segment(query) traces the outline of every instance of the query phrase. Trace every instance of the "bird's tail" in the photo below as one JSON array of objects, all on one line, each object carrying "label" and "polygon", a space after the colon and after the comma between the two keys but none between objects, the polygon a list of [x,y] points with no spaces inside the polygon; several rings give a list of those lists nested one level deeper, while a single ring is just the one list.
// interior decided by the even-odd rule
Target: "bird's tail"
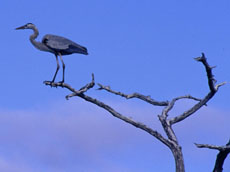
[{"label": "bird's tail", "polygon": [[87,55],[88,55],[88,51],[87,48],[82,46],[82,52],[80,53]]},{"label": "bird's tail", "polygon": [[75,46],[71,45],[69,46],[71,53],[78,53],[88,55],[88,51],[87,48],[79,45]]}]

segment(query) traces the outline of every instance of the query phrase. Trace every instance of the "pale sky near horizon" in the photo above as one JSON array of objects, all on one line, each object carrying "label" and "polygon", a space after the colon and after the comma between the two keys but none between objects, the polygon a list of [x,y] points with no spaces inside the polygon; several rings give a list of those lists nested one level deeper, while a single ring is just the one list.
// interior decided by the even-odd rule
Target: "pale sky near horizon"
[{"label": "pale sky near horizon", "polygon": [[[1,58],[0,65],[1,80],[0,117],[0,171],[9,172],[70,172],[74,171],[97,172],[110,172],[175,171],[174,161],[169,149],[154,138],[146,133],[115,118],[103,110],[79,98],[72,98],[68,101],[64,98],[70,91],[60,88],[56,89],[45,86],[42,81],[52,79],[56,66],[55,58],[52,54],[39,51],[33,47],[29,40],[30,30],[15,30],[15,28],[30,22],[35,24],[39,30],[38,41],[46,34],[54,34],[66,37],[88,48],[89,56],[75,54],[63,57],[66,65],[66,82],[78,89],[91,80],[91,72],[95,74],[96,83],[101,83],[121,92],[128,93],[138,92],[158,100],[170,100],[175,97],[190,94],[201,99],[209,92],[206,74],[203,65],[197,62],[192,58],[200,56],[204,51],[210,65],[215,66],[213,72],[218,82],[230,81],[230,10],[230,2],[226,0],[220,1],[196,0],[185,1],[179,0],[175,1],[129,0],[124,1],[120,0],[76,1],[77,0],[57,1],[2,0],[0,6],[1,31],[0,36]],[[230,84],[225,84],[205,107],[191,117],[173,127],[183,150],[186,171],[196,172],[211,171],[214,165],[217,152],[212,150],[195,148],[194,143],[201,143],[221,145],[226,144],[230,137],[230,100]],[[152,106],[137,100],[125,100],[117,96],[101,91],[97,91],[95,87],[86,94],[106,102],[120,112],[137,120],[146,123],[153,128],[163,132],[157,118],[161,108]],[[193,105],[193,101],[180,101],[170,115],[177,115]],[[230,171],[230,157],[226,157],[224,172]],[[61,80],[61,69],[56,79]]]}]

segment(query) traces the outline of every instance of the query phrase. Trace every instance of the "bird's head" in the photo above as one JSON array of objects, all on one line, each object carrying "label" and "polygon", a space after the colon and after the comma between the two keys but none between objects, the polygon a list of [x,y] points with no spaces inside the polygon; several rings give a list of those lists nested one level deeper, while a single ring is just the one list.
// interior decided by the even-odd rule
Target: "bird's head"
[{"label": "bird's head", "polygon": [[25,29],[32,29],[36,26],[35,25],[31,23],[28,23],[24,25],[17,28],[16,29],[16,30]]}]

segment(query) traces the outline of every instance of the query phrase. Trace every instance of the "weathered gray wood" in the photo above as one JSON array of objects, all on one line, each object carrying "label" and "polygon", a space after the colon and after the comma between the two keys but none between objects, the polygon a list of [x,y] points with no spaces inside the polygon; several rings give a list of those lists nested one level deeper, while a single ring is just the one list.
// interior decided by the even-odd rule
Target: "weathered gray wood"
[{"label": "weathered gray wood", "polygon": [[[95,86],[94,76],[92,73],[92,81],[80,89],[78,91],[68,84],[64,83],[59,83],[45,82],[46,85],[50,85],[52,87],[61,87],[69,89],[72,93],[66,96],[66,100],[74,96],[77,96],[102,108],[107,111],[112,115],[117,118],[136,127],[145,131],[157,139],[168,147],[171,151],[174,157],[176,169],[176,172],[184,172],[185,170],[183,154],[180,145],[172,127],[172,125],[182,121],[190,116],[200,109],[201,107],[206,105],[209,100],[214,96],[220,86],[224,85],[226,83],[222,83],[215,85],[216,81],[213,76],[212,71],[212,67],[210,67],[205,56],[202,52],[202,56],[194,59],[203,64],[206,70],[208,81],[209,88],[210,90],[207,94],[203,99],[196,98],[190,95],[183,96],[177,97],[169,101],[157,101],[153,99],[149,96],[145,96],[139,93],[127,94],[117,91],[112,90],[109,86],[103,86],[102,84],[98,84],[99,86],[98,90],[104,90],[108,92],[113,94],[118,95],[127,99],[136,98],[142,100],[155,106],[164,106],[162,113],[158,117],[165,132],[167,137],[165,137],[156,130],[151,128],[146,125],[125,116],[114,109],[105,103],[89,96],[84,93]],[[199,102],[180,115],[169,119],[169,112],[174,106],[177,101],[182,99],[191,99]]]},{"label": "weathered gray wood", "polygon": [[214,168],[213,171],[214,172],[222,172],[223,170],[223,168],[224,162],[226,158],[230,152],[230,139],[229,142],[224,146],[218,146],[206,144],[196,144],[195,142],[195,145],[199,148],[207,148],[212,149],[220,151],[219,152],[217,155]]}]

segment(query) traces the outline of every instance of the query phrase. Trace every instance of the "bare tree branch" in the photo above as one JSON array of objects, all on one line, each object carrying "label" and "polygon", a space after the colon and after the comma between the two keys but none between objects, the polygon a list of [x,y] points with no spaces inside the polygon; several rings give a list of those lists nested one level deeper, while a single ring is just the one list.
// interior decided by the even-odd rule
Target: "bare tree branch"
[{"label": "bare tree branch", "polygon": [[184,96],[177,97],[173,99],[172,98],[172,102],[171,100],[168,105],[164,108],[162,112],[163,116],[167,117],[168,116],[168,112],[173,108],[175,103],[176,103],[176,101],[183,99],[191,99],[196,101],[200,101],[198,102],[202,101],[202,99],[196,98],[190,95],[188,95]]},{"label": "bare tree branch", "polygon": [[210,90],[210,92],[199,102],[193,106],[193,107],[186,111],[182,114],[171,119],[169,120],[170,124],[174,124],[181,121],[185,119],[194,113],[198,110],[203,106],[207,104],[207,103],[215,94],[220,86],[224,85],[227,82],[224,82],[215,86],[216,80],[215,80],[213,75],[212,72],[213,67],[210,67],[204,54],[203,52],[201,57],[196,58],[194,59],[200,62],[202,62],[205,67],[208,79],[208,83]]},{"label": "bare tree branch", "polygon": [[215,67],[211,67],[208,63],[204,53],[203,52],[201,57],[194,58],[196,59],[194,60],[198,60],[196,61],[202,62],[205,67],[208,79],[209,89],[210,87],[211,92],[216,92],[215,86],[214,86],[216,82],[215,78],[214,80],[214,75],[212,73],[212,69]]},{"label": "bare tree branch", "polygon": [[158,116],[159,119],[167,135],[169,140],[172,140],[177,146],[178,144],[178,142],[175,134],[170,123],[170,120],[167,119],[169,115],[168,114],[169,111],[173,108],[176,101],[183,99],[191,99],[196,101],[200,101],[202,100],[197,98],[190,96],[192,95],[185,95],[187,96],[183,96],[177,97],[173,99],[169,103],[162,111],[161,115]]},{"label": "bare tree branch", "polygon": [[57,83],[47,82],[49,81],[44,82],[45,85],[49,85],[52,87],[59,87],[66,88],[72,92],[72,93],[66,96],[66,99],[68,99],[74,96],[77,96],[100,107],[104,109],[110,113],[115,117],[120,119],[132,125],[145,131],[156,138],[167,146],[169,147],[171,143],[170,142],[170,141],[164,138],[161,134],[147,126],[139,122],[134,121],[134,120],[123,115],[119,113],[112,108],[108,105],[98,100],[84,94],[85,92],[91,88],[93,88],[95,84],[94,83],[94,76],[92,73],[92,81],[88,84],[87,84],[83,87],[81,89],[77,90],[73,88],[68,84],[64,83]]},{"label": "bare tree branch", "polygon": [[203,101],[201,101],[193,106],[193,107],[186,111],[182,114],[171,119],[170,120],[170,124],[174,124],[179,122],[185,119],[194,113],[198,110],[204,105],[206,105],[209,100],[214,96],[213,92],[211,92],[203,99],[201,100]]},{"label": "bare tree branch", "polygon": [[230,139],[229,142],[224,146],[220,146],[205,144],[196,144],[195,142],[195,145],[199,148],[206,148],[218,150],[220,152],[217,155],[215,165],[213,171],[214,172],[222,172],[223,170],[223,168],[224,162],[226,158],[230,152]]},{"label": "bare tree branch", "polygon": [[69,89],[72,93],[66,96],[66,98],[67,100],[72,97],[75,96],[85,93],[85,92],[94,87],[95,83],[94,78],[94,74],[92,74],[92,78],[91,82],[87,84],[78,90],[77,90],[73,88],[68,84],[59,82],[55,82],[45,81],[44,84],[47,85],[48,85],[52,87],[63,87]]},{"label": "bare tree branch", "polygon": [[221,83],[216,85],[215,87],[216,91],[220,88],[219,87],[223,86],[223,85],[227,84],[227,82],[223,82]]},{"label": "bare tree branch", "polygon": [[[100,84],[98,90],[104,90],[113,94],[118,95],[127,99],[135,98],[139,99],[156,106],[165,106],[162,111],[161,115],[157,115],[160,121],[167,136],[167,138],[163,137],[158,131],[154,130],[146,125],[136,121],[121,114],[108,105],[103,102],[89,96],[84,93],[95,86],[94,76],[92,73],[92,81],[81,88],[82,89],[77,90],[73,88],[68,84],[64,83],[59,83],[43,82],[47,85],[49,85],[52,87],[61,87],[66,88],[72,92],[72,93],[66,96],[67,100],[68,99],[74,96],[77,96],[102,108],[107,111],[115,117],[136,127],[145,131],[156,138],[170,148],[173,154],[175,160],[176,166],[176,172],[183,172],[185,171],[184,167],[184,163],[182,151],[177,138],[172,128],[172,125],[185,119],[201,108],[203,106],[214,96],[220,86],[224,85],[226,83],[220,83],[215,86],[216,81],[213,76],[212,71],[212,67],[209,66],[205,57],[203,52],[201,57],[196,58],[197,61],[201,62],[205,67],[208,79],[209,89],[210,87],[210,92],[202,99],[196,98],[189,95],[177,97],[173,99],[169,102],[170,101],[157,101],[153,99],[149,96],[145,96],[141,94],[137,93],[129,94],[125,94],[121,92],[112,90],[109,86],[104,86]],[[191,99],[199,102],[194,105],[194,106],[180,115],[170,119],[168,119],[168,114],[170,110],[174,107],[176,101],[180,100],[182,99]],[[201,144],[197,146],[202,146]]]},{"label": "bare tree branch", "polygon": [[141,94],[137,93],[129,94],[130,95],[126,94],[125,94],[121,92],[112,90],[110,87],[111,86],[103,86],[102,84],[98,84],[99,87],[98,90],[105,90],[116,95],[120,95],[122,97],[127,98],[125,99],[137,98],[149,103],[153,105],[160,106],[164,106],[168,105],[168,101],[157,101],[153,99],[149,96],[145,96]]},{"label": "bare tree branch", "polygon": [[195,143],[195,145],[199,148],[206,148],[213,149],[221,151],[230,151],[230,146],[229,145],[223,146],[219,146],[207,144],[199,144]]}]

